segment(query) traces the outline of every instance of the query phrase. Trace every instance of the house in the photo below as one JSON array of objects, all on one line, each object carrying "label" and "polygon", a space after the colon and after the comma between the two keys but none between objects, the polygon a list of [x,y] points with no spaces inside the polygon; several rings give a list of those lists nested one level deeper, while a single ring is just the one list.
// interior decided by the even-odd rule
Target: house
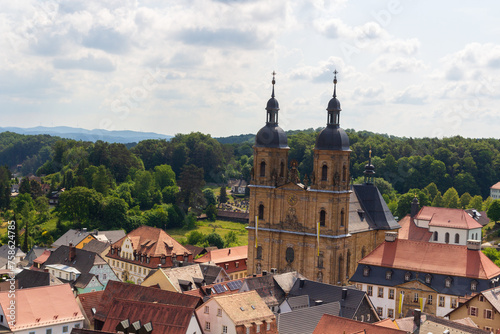
[{"label": "house", "polygon": [[286,294],[280,286],[275,280],[273,275],[269,275],[266,273],[261,276],[255,277],[248,277],[244,280],[242,285],[239,291],[242,292],[252,291],[256,291],[266,304],[274,313],[278,313],[279,306],[285,299]]},{"label": "house", "polygon": [[[117,313],[122,314],[123,309],[118,308],[112,309],[117,306],[116,300],[120,300],[123,305],[135,302],[142,302],[156,304],[163,304],[183,307],[188,308],[193,310],[201,304],[201,299],[197,297],[169,291],[132,284],[115,281],[110,281],[101,297],[98,305],[94,314],[94,326],[96,330],[102,330],[105,325],[110,328],[108,318],[113,321],[118,320]],[[137,321],[130,317],[129,322]],[[144,320],[141,320],[141,325],[145,324]],[[125,317],[119,321],[125,320]]]},{"label": "house", "polygon": [[[280,306],[279,312],[282,313],[292,312],[293,304],[296,300],[291,301],[292,297],[307,296],[309,300],[305,300],[306,305],[302,307],[308,307],[322,304],[326,304],[336,302],[340,302],[340,315],[349,319],[360,320],[364,322],[372,323],[380,320],[380,319],[366,292],[350,287],[337,286],[305,279],[297,279],[287,296],[287,298]],[[304,303],[304,299],[297,301]]]},{"label": "house", "polygon": [[181,293],[198,288],[205,284],[204,277],[199,264],[193,264],[193,265],[171,268],[158,268],[150,273],[141,284],[143,286],[155,286],[161,289]]},{"label": "house", "polygon": [[56,191],[52,191],[49,196],[49,205],[58,205],[59,203],[59,198],[61,194],[62,193],[66,190],[63,188],[63,189]]},{"label": "house", "polygon": [[119,280],[107,262],[97,254],[80,249],[78,249],[72,245],[68,246],[62,245],[52,252],[42,267],[42,269],[49,272],[56,277],[66,282],[70,282],[78,294],[95,291],[103,290],[110,280]]},{"label": "house", "polygon": [[[0,292],[0,325],[7,329],[9,333],[56,333],[69,334],[72,328],[78,328],[83,326],[84,317],[79,307],[76,302],[71,288],[69,284],[61,284],[63,285],[47,286],[16,290],[15,299],[15,304],[12,304],[13,299],[9,296],[10,291]],[[15,307],[15,315],[11,319],[12,313],[12,305]]]},{"label": "house", "polygon": [[11,251],[10,246],[7,244],[0,246],[0,257],[2,265],[1,265],[0,269],[11,269],[12,265],[15,268],[21,267],[21,263],[24,259],[26,255],[27,254],[23,252],[20,247],[15,247],[15,253],[10,255],[9,251]]},{"label": "house", "polygon": [[27,266],[30,267],[33,265],[33,261],[41,255],[42,255],[47,248],[45,247],[40,247],[35,245],[29,250],[24,259],[25,260],[27,260]]},{"label": "house", "polygon": [[398,239],[396,233],[387,231],[385,241],[373,251],[359,262],[355,273],[350,280],[361,290],[366,291],[381,318],[395,318],[406,315],[408,311],[418,308],[429,314],[442,317],[458,306],[458,298],[485,290],[494,286],[500,277],[500,269],[487,257],[480,250],[480,241],[470,240],[467,246],[437,243],[433,242]]},{"label": "house", "polygon": [[456,333],[479,334],[490,334],[491,332],[479,328],[469,319],[462,319],[462,321],[453,321],[432,315],[422,313],[418,308],[412,312],[413,316],[397,319],[395,321],[398,327],[408,333],[417,334],[440,333],[447,333],[452,334]]},{"label": "house", "polygon": [[457,320],[469,317],[478,327],[491,332],[497,333],[500,329],[500,287],[497,287],[482,291],[468,299],[467,301],[452,311],[447,315],[450,320]]},{"label": "house", "polygon": [[104,294],[104,290],[99,291],[91,292],[83,294],[77,296],[76,300],[82,310],[85,317],[84,328],[89,328],[94,329],[94,316],[103,294]]},{"label": "house", "polygon": [[234,194],[243,194],[244,196],[247,187],[248,185],[246,181],[242,179],[238,179],[240,180],[230,180],[228,183],[229,187],[231,188],[231,192]]},{"label": "house", "polygon": [[372,324],[358,321],[334,315],[326,314],[320,318],[321,319],[314,330],[313,334],[398,334],[409,333],[406,331],[384,326],[378,323]]},{"label": "house", "polygon": [[416,197],[412,203],[412,214],[405,217],[400,221],[401,228],[398,237],[401,239],[461,245],[466,245],[468,240],[481,240],[481,233],[482,225],[472,216],[464,210],[447,208],[425,206],[418,210],[418,201]]},{"label": "house", "polygon": [[100,241],[96,239],[95,240],[91,240],[85,245],[84,245],[82,249],[91,252],[95,253],[99,255],[104,259],[106,260],[106,256],[110,250],[111,244],[107,242]]},{"label": "house", "polygon": [[275,315],[271,311],[260,297],[256,291],[247,292],[228,295],[221,295],[212,297],[196,309],[196,313],[203,331],[203,333],[236,333],[240,334],[269,333],[278,333]]},{"label": "house", "polygon": [[206,264],[199,264],[203,274],[204,278],[206,284],[220,283],[221,282],[230,280],[229,276],[223,268],[216,265]]},{"label": "house", "polygon": [[205,263],[214,264],[219,266],[223,268],[230,277],[232,279],[242,278],[247,276],[247,268],[248,246],[240,246],[221,249],[217,249],[209,251],[203,256],[199,258],[194,260],[194,262],[199,263]]},{"label": "house", "polygon": [[497,183],[490,187],[490,196],[493,200],[498,199],[500,199],[500,182],[497,182]]},{"label": "house", "polygon": [[164,268],[168,268],[172,267],[179,262],[193,262],[193,258],[191,253],[162,229],[146,226],[142,226],[132,231],[122,238],[111,245],[110,250],[106,256],[108,262],[115,272],[118,277],[124,281],[128,280],[137,284],[141,284],[148,274],[154,269],[159,267]]},{"label": "house", "polygon": [[123,230],[103,231],[93,230],[95,231],[89,231],[85,228],[81,229],[71,229],[69,230],[53,243],[53,247],[57,247],[61,245],[66,245],[73,244],[76,248],[81,249],[92,240],[96,240],[107,243],[113,243],[119,240],[125,236],[125,232]]},{"label": "house", "polygon": [[40,269],[42,268],[44,264],[50,256],[52,252],[49,250],[44,250],[42,254],[33,260],[33,263],[31,267],[35,269]]}]

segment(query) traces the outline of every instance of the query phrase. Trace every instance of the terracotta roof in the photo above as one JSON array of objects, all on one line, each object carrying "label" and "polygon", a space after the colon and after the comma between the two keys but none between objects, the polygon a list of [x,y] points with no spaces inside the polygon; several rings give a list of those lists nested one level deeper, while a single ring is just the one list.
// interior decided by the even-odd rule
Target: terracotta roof
[{"label": "terracotta roof", "polygon": [[398,329],[397,325],[396,325],[392,319],[388,318],[385,319],[375,323],[375,325],[382,327],[390,328],[394,329]]},{"label": "terracotta roof", "polygon": [[77,297],[81,304],[87,318],[92,326],[93,328],[94,320],[94,313],[92,310],[93,307],[96,311],[98,306],[104,292],[105,291],[95,291],[97,292],[93,292],[81,294]]},{"label": "terracotta roof", "polygon": [[213,298],[225,312],[232,321],[234,322],[235,326],[242,325],[251,322],[264,321],[268,321],[275,318],[274,314],[260,297],[256,291],[250,291],[229,295],[213,296]]},{"label": "terracotta roof", "polygon": [[500,182],[497,182],[497,183],[490,187],[490,189],[493,189],[500,190]]},{"label": "terracotta roof", "polygon": [[119,298],[125,298],[132,301],[157,302],[157,303],[182,306],[191,307],[196,307],[201,301],[199,297],[190,296],[188,295],[149,287],[145,287],[138,285],[109,280],[94,318],[104,322],[107,317],[114,299]]},{"label": "terracotta roof", "polygon": [[158,303],[146,302],[132,301],[124,299],[114,299],[110,307],[110,311],[102,329],[104,331],[115,331],[116,326],[123,320],[128,319],[130,324],[140,320],[141,326],[149,322],[152,322],[153,332],[159,334],[185,334],[195,311],[194,307],[185,307]]},{"label": "terracotta roof", "polygon": [[395,334],[408,333],[405,331],[396,329],[378,325],[379,324],[372,324],[353,320],[337,316],[325,314],[323,316],[313,332],[315,334],[352,334],[356,333],[377,334]]},{"label": "terracotta roof", "polygon": [[220,264],[220,263],[232,261],[243,260],[248,258],[248,246],[247,245],[243,246],[240,246],[228,248],[212,250],[208,252],[203,256],[193,261],[199,263],[212,262],[216,264]]},{"label": "terracotta roof", "polygon": [[500,268],[495,265],[489,258],[480,251],[474,250],[468,250],[467,246],[435,243],[397,239],[393,242],[384,242],[358,263],[361,264],[400,269],[426,272],[438,274],[484,279],[489,279],[500,275]]},{"label": "terracotta roof", "polygon": [[432,238],[432,233],[426,228],[418,227],[414,222],[408,214],[403,219],[399,221],[401,228],[398,232],[398,238],[402,239],[418,241],[428,241]]},{"label": "terracotta roof", "polygon": [[[18,289],[16,292],[16,320],[15,329],[17,330],[34,328],[58,324],[85,320],[78,305],[75,300],[72,289],[68,283],[62,285],[48,286],[25,289]],[[7,308],[10,304],[9,291],[0,292],[0,303],[4,314],[9,314]]]},{"label": "terracotta roof", "polygon": [[482,226],[468,214],[464,210],[460,209],[433,207],[424,206],[415,217],[415,219],[429,221],[429,226],[435,226],[452,228],[463,229],[469,229],[482,228]]},{"label": "terracotta roof", "polygon": [[42,254],[42,255],[39,256],[32,262],[41,264],[43,265],[47,260],[51,254],[51,251],[47,250],[44,250]]},{"label": "terracotta roof", "polygon": [[178,254],[192,254],[184,247],[169,235],[162,229],[146,226],[142,226],[127,234],[126,236],[113,243],[113,247],[121,247],[124,238],[129,238],[135,251],[145,255],[154,256],[160,256],[164,255],[169,256],[173,253]]}]

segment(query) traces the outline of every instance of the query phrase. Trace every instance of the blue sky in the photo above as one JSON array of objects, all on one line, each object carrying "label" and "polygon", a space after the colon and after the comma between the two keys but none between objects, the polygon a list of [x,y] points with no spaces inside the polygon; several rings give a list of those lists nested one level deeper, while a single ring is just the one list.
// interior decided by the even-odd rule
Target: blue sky
[{"label": "blue sky", "polygon": [[24,1],[2,4],[0,18],[0,126],[57,126],[62,125],[92,129],[151,131],[170,135],[198,131],[218,136],[256,132],[265,122],[265,106],[271,92],[271,73],[276,70],[276,96],[280,104],[280,125],[286,130],[322,127],[326,121],[326,107],[332,93],[333,70],[338,69],[338,97],[342,104],[341,127],[412,137],[436,136],[499,137],[500,111],[500,26],[494,15],[499,12],[500,3],[492,1],[476,3],[461,1],[409,1],[247,0],[111,1],[91,0],[77,2],[68,0]]}]

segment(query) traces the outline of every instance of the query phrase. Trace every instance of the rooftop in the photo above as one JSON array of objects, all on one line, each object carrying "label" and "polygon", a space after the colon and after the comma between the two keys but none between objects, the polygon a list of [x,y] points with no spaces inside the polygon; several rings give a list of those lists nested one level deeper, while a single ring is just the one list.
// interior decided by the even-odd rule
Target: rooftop
[{"label": "rooftop", "polygon": [[460,229],[470,229],[483,228],[480,224],[467,213],[463,209],[458,209],[434,207],[423,206],[414,219],[429,221],[429,227],[433,226],[440,227],[444,227]]},{"label": "rooftop", "polygon": [[243,260],[248,258],[248,246],[240,246],[228,248],[212,250],[208,252],[201,257],[195,260],[195,262],[202,263],[208,262],[212,262],[216,264],[233,261],[239,260]]},{"label": "rooftop", "polygon": [[395,334],[408,333],[405,331],[387,327],[376,324],[372,324],[353,320],[337,316],[325,314],[316,327],[313,333],[316,334],[355,334],[359,333],[368,334]]}]

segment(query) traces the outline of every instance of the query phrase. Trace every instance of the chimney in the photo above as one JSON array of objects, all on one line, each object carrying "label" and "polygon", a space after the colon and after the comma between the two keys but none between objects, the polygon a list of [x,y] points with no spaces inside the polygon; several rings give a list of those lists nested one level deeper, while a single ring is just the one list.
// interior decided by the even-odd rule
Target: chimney
[{"label": "chimney", "polygon": [[467,249],[470,250],[474,250],[479,251],[481,248],[481,241],[477,240],[470,239],[468,240],[467,241]]},{"label": "chimney", "polygon": [[396,232],[386,232],[385,235],[385,241],[390,242],[394,242],[397,238],[398,233]]},{"label": "chimney", "polygon": [[228,255],[231,254],[231,249],[229,247],[228,251]]},{"label": "chimney", "polygon": [[299,282],[299,288],[303,288],[304,286],[305,280],[304,279],[300,279]]},{"label": "chimney", "polygon": [[347,296],[347,288],[343,288],[342,291],[342,298],[340,299],[345,300]]},{"label": "chimney", "polygon": [[419,206],[419,202],[417,196],[416,198],[416,195],[411,204],[411,218],[414,218],[418,213],[420,209]]},{"label": "chimney", "polygon": [[315,306],[318,306],[323,304],[323,300],[315,300]]},{"label": "chimney", "polygon": [[69,251],[68,258],[69,262],[71,262],[75,259],[76,255],[76,250],[72,243],[70,243],[69,246]]},{"label": "chimney", "polygon": [[415,309],[413,313],[414,317],[414,325],[418,328],[420,327],[421,319],[421,310],[419,309]]},{"label": "chimney", "polygon": [[266,276],[268,274],[267,270],[263,270],[262,272],[262,276]]}]

